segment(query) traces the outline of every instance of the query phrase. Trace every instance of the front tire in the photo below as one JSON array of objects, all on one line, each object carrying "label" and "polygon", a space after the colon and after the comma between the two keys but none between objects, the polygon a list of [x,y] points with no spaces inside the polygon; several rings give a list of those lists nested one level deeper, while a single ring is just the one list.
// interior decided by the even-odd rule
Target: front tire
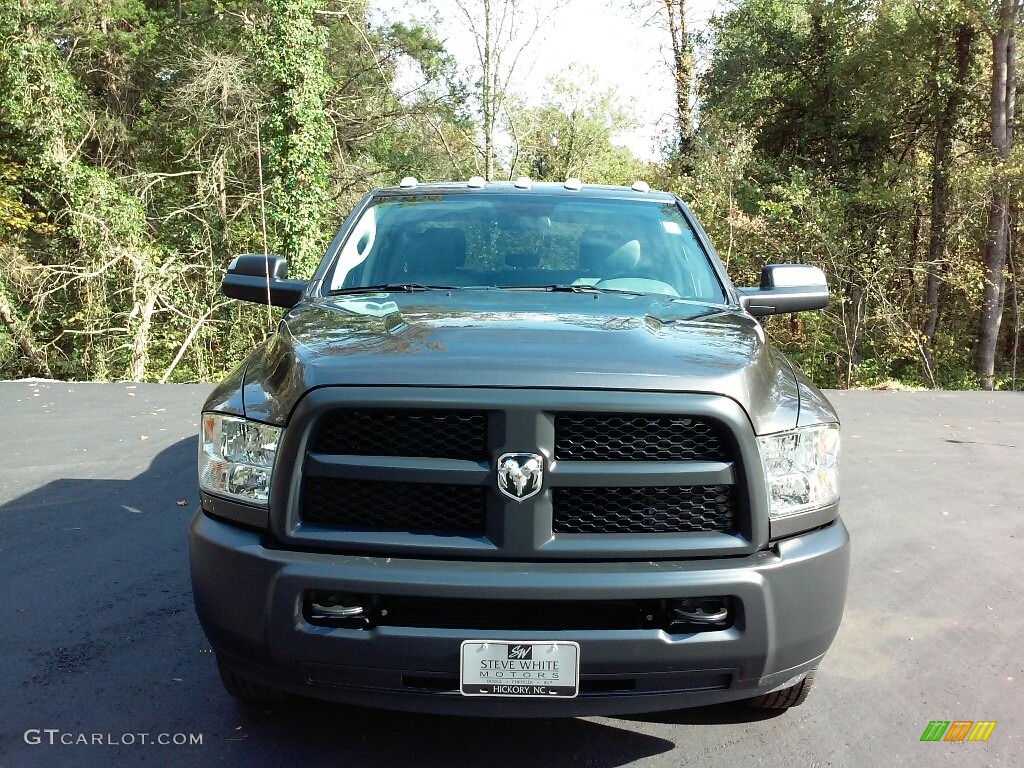
[{"label": "front tire", "polygon": [[813,685],[817,670],[814,666],[800,682],[792,686],[747,700],[748,705],[763,709],[783,711],[791,707],[798,706],[806,700]]},{"label": "front tire", "polygon": [[288,698],[288,694],[284,692],[257,682],[238,673],[229,667],[218,657],[217,661],[218,669],[224,688],[230,695],[243,702],[254,704],[266,704],[280,701]]}]

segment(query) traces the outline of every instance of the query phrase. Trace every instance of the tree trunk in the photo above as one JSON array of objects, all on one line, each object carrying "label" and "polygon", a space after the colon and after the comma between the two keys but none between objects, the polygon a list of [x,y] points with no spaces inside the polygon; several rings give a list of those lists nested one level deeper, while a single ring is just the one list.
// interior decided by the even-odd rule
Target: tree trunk
[{"label": "tree trunk", "polygon": [[137,278],[144,290],[143,299],[136,301],[131,314],[139,316],[139,321],[133,336],[128,375],[130,381],[143,381],[148,363],[148,348],[152,326],[152,320],[157,300],[166,283],[166,277],[168,269],[174,261],[173,256],[163,264],[155,275],[147,279],[145,266],[140,262],[136,262]]},{"label": "tree trunk", "polygon": [[932,162],[931,214],[925,294],[925,302],[928,309],[928,314],[923,330],[924,337],[923,352],[930,377],[934,367],[931,350],[939,314],[939,277],[945,254],[949,189],[950,158],[957,116],[969,74],[971,59],[971,44],[974,32],[966,23],[957,26],[955,42],[956,68],[955,79],[939,114]]},{"label": "tree trunk", "polygon": [[87,333],[83,352],[83,371],[93,381],[108,381],[110,374],[110,344],[100,329],[106,328],[112,311],[110,298],[108,294],[107,275],[100,271],[100,259],[94,256],[86,262],[89,270],[96,275],[80,281],[82,293],[82,323]]},{"label": "tree trunk", "polygon": [[493,180],[494,168],[494,103],[495,95],[492,80],[493,61],[492,42],[492,21],[490,0],[484,0],[484,31],[482,97],[484,144],[484,176],[487,181]]},{"label": "tree trunk", "polygon": [[923,229],[923,223],[924,215],[920,201],[915,201],[913,219],[911,224],[910,237],[910,250],[906,280],[907,282],[907,291],[912,292],[916,291],[918,283],[916,269],[920,247],[921,236]]},{"label": "tree trunk", "polygon": [[127,379],[133,381],[143,381],[148,360],[148,349],[149,337],[152,326],[152,318],[157,298],[157,291],[155,286],[149,286],[146,291],[144,301],[137,304],[135,309],[139,312],[139,322],[132,341],[132,350]]},{"label": "tree trunk", "polygon": [[999,25],[993,37],[993,66],[990,110],[991,140],[995,153],[995,163],[993,187],[989,208],[988,233],[982,258],[984,281],[977,345],[975,352],[975,369],[981,389],[994,389],[995,358],[1004,298],[1004,275],[1008,249],[1009,187],[1002,168],[1012,149],[1012,132],[1015,90],[1016,86],[1014,17],[1018,9],[1012,0],[1000,0]]},{"label": "tree trunk", "polygon": [[1009,346],[1008,353],[1011,360],[1011,390],[1017,391],[1018,358],[1020,343],[1021,321],[1020,301],[1018,293],[1019,277],[1015,262],[1015,255],[1019,252],[1021,243],[1020,230],[1020,207],[1010,214],[1010,247],[1008,251],[1008,263],[1010,274],[1011,286],[1012,330],[1007,341]]},{"label": "tree trunk", "polygon": [[687,33],[686,18],[686,0],[661,0],[664,8],[671,40],[673,77],[675,89],[678,131],[678,155],[681,168],[685,171],[690,170],[693,138],[693,118],[690,104],[694,72],[694,59],[693,46]]},{"label": "tree trunk", "polygon": [[30,327],[19,317],[15,309],[10,302],[4,285],[0,280],[0,323],[18,346],[25,360],[25,366],[26,372],[50,378],[51,374],[45,355],[38,345]]}]

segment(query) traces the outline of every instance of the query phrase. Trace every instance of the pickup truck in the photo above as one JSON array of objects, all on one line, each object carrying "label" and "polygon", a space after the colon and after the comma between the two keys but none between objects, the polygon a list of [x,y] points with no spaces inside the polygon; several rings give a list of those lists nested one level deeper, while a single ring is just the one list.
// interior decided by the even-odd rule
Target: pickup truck
[{"label": "pickup truck", "polygon": [[544,717],[639,713],[741,700],[782,710],[803,703],[843,617],[850,541],[839,513],[839,424],[836,412],[819,390],[765,339],[760,316],[823,308],[829,297],[822,270],[808,265],[766,265],[759,286],[735,289],[704,230],[681,199],[638,182],[633,188],[531,181],[422,184],[411,178],[368,194],[348,216],[311,280],[288,279],[285,259],[263,254],[235,257],[221,287],[226,296],[287,308],[276,330],[212,392],[202,411],[198,472],[202,503],[189,528],[194,604],[228,692],[247,702],[267,702],[295,694],[388,709],[481,716]]}]

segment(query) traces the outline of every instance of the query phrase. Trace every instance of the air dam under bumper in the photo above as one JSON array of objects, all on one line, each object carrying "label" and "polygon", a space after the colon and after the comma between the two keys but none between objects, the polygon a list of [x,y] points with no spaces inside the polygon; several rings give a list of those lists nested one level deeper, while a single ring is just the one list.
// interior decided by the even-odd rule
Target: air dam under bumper
[{"label": "air dam under bumper", "polygon": [[[388,709],[482,716],[552,717],[647,712],[742,699],[770,691],[816,664],[830,646],[842,619],[849,560],[849,538],[841,519],[823,529],[782,541],[749,557],[691,561],[536,563],[414,560],[280,550],[265,546],[261,534],[216,520],[199,511],[190,527],[190,560],[196,609],[205,633],[222,660],[238,672],[275,687],[308,696]],[[524,632],[382,627],[368,630],[331,628],[309,624],[302,616],[302,596],[310,589],[399,596],[507,600],[631,600],[730,595],[740,607],[735,625],[723,630],[674,636],[659,629],[556,632]],[[462,639],[573,640],[581,647],[581,694],[575,699],[522,699],[466,697],[445,688],[457,686],[460,646]]]}]

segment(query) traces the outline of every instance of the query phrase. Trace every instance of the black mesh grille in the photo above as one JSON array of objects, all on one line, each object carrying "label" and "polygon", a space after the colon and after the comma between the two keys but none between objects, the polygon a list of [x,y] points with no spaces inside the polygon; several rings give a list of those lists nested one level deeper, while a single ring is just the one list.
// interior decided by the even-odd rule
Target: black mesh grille
[{"label": "black mesh grille", "polygon": [[481,630],[550,631],[571,630],[626,630],[654,626],[657,608],[637,601],[524,601],[386,597],[381,599],[381,605],[388,613],[380,622],[392,626]]},{"label": "black mesh grille", "polygon": [[307,476],[304,487],[302,520],[335,527],[400,531],[479,534],[484,532],[486,509],[486,490],[483,486],[440,485],[408,483],[356,481]]},{"label": "black mesh grille", "polygon": [[556,415],[555,422],[556,443],[555,454],[558,460],[589,461],[601,460],[616,461],[662,461],[677,460],[732,461],[730,445],[721,428],[714,423],[693,417],[668,415],[603,414],[595,415],[570,413]]},{"label": "black mesh grille", "polygon": [[314,444],[314,451],[319,453],[373,456],[390,456],[485,460],[487,456],[487,415],[480,412],[448,410],[443,411],[367,409],[363,410],[341,410],[331,413],[322,424]]},{"label": "black mesh grille", "polygon": [[553,530],[559,533],[669,533],[711,531],[726,532],[734,528],[736,502],[734,487],[726,485],[710,486],[614,488],[595,488],[569,487],[553,489]]}]

